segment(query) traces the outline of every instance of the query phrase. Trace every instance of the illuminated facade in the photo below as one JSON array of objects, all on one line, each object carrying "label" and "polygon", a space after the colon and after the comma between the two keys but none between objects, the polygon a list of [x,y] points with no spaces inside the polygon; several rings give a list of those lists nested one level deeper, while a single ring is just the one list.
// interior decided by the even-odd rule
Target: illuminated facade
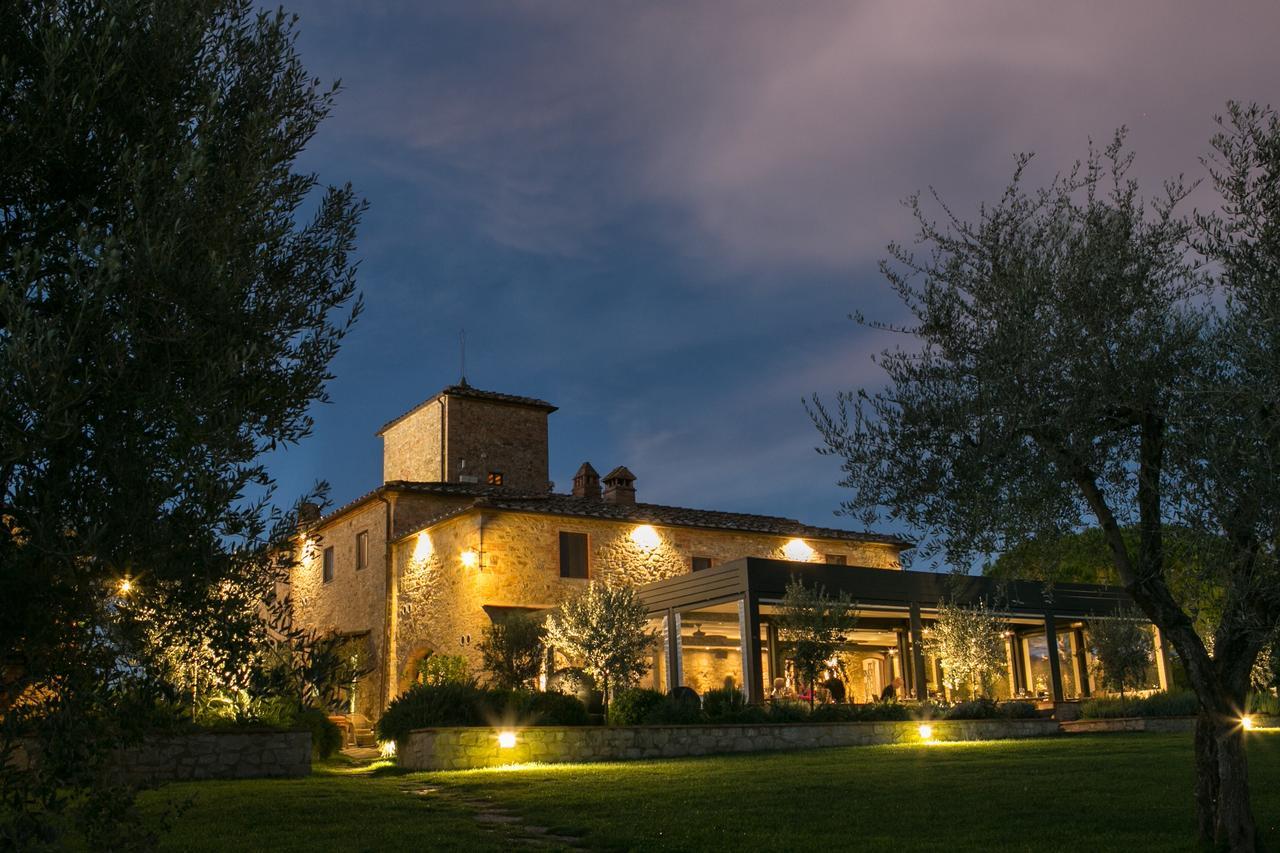
[{"label": "illuminated facade", "polygon": [[[732,684],[758,702],[778,686],[795,687],[771,622],[786,577],[797,572],[852,595],[861,610],[858,629],[832,664],[846,686],[848,701],[871,701],[896,682],[903,696],[946,694],[939,662],[926,655],[923,639],[938,596],[939,575],[901,571],[900,554],[910,544],[896,537],[813,526],[785,518],[682,508],[637,501],[636,476],[621,466],[601,478],[590,464],[581,465],[569,493],[556,493],[548,479],[547,418],[556,408],[541,400],[477,390],[464,384],[449,388],[383,427],[383,485],[325,516],[307,520],[300,532],[301,557],[291,579],[295,618],[299,625],[348,635],[363,648],[373,671],[355,689],[354,710],[372,718],[415,679],[419,663],[429,654],[461,654],[479,671],[478,644],[486,627],[513,614],[549,610],[594,580],[639,586],[660,637],[646,684],[664,690],[679,684],[700,692]],[[1109,615],[1123,598],[1117,591],[1082,587],[1074,604],[1056,612],[1035,584],[1008,605],[1009,670],[1001,694],[1066,699],[1088,695],[1091,685],[1084,638],[1084,620]],[[1165,684],[1166,667],[1152,675]]]}]

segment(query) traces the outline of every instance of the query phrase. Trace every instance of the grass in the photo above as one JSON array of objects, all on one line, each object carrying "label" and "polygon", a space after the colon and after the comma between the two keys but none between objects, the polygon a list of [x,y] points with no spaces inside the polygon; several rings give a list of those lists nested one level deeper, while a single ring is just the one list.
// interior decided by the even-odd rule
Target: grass
[{"label": "grass", "polygon": [[[403,774],[390,768],[362,770],[331,765],[302,780],[194,783],[170,786],[146,795],[146,805],[157,814],[166,800],[192,798],[165,841],[167,850],[376,850],[425,844],[430,850],[509,850],[532,824],[565,838],[546,846],[565,846],[570,836],[587,849],[618,850],[804,849],[913,850],[1193,850],[1191,741],[1189,735],[1091,735],[1009,742],[852,748],[613,764],[540,766],[459,772]],[[1269,846],[1280,847],[1280,778],[1280,731],[1252,734],[1250,756],[1255,812]]]}]

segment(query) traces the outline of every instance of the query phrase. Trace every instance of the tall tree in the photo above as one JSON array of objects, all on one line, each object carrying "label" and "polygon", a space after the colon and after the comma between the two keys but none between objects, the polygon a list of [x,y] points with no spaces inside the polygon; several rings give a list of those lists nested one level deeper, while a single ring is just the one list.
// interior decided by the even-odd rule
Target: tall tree
[{"label": "tall tree", "polygon": [[937,618],[929,631],[926,643],[931,652],[941,659],[944,684],[953,690],[967,689],[970,698],[989,697],[995,676],[1006,666],[1004,625],[985,603],[981,602],[967,606],[944,602],[939,603]]},{"label": "tall tree", "polygon": [[647,659],[657,635],[649,626],[647,610],[633,587],[613,586],[592,582],[587,590],[563,603],[546,621],[545,642],[569,658],[578,661],[601,689],[606,713],[610,699],[618,689],[630,686],[650,668]]},{"label": "tall tree", "polygon": [[119,665],[134,614],[164,609],[234,634],[257,595],[270,595],[279,569],[269,547],[272,534],[290,529],[289,519],[272,510],[272,481],[260,460],[262,452],[299,441],[310,431],[309,406],[324,399],[329,364],[358,310],[352,249],[362,206],[349,187],[320,187],[316,176],[296,169],[297,158],[331,108],[335,91],[306,74],[295,49],[294,18],[258,12],[248,0],[39,0],[0,5],[0,601],[0,658],[4,665],[0,760],[12,753],[19,733],[43,743],[36,769],[24,773],[3,759],[3,838],[20,846],[51,840],[61,812],[73,811],[94,847],[119,849],[137,842],[111,818],[127,811],[128,796],[107,804],[106,747],[121,734],[120,698],[136,671]]},{"label": "tall tree", "polygon": [[808,687],[809,703],[813,706],[817,677],[828,669],[828,663],[837,653],[857,624],[856,606],[847,593],[842,592],[836,597],[831,597],[820,583],[808,587],[798,576],[792,576],[788,581],[776,620],[779,628],[779,639],[786,655],[792,660],[798,679]]},{"label": "tall tree", "polygon": [[[1275,561],[1280,478],[1276,478],[1280,288],[1275,274],[1280,217],[1280,134],[1273,112],[1232,106],[1217,138],[1211,180],[1222,197],[1221,212],[1190,222],[1177,212],[1188,191],[1176,180],[1148,204],[1127,174],[1132,161],[1120,134],[1105,150],[1038,191],[1023,188],[1028,158],[1020,158],[1011,186],[971,224],[945,210],[941,223],[927,213],[918,195],[911,200],[926,257],[895,244],[882,270],[914,319],[906,330],[919,344],[883,354],[888,390],[841,395],[833,411],[815,398],[811,409],[829,452],[842,456],[851,511],[873,518],[884,512],[920,530],[960,566],[1036,537],[1049,540],[1094,524],[1102,529],[1118,579],[1176,647],[1202,708],[1197,730],[1197,812],[1200,835],[1249,851],[1256,845],[1240,719],[1250,668],[1280,613],[1280,576]],[[1200,531],[1206,549],[1198,559],[1224,594],[1211,656],[1170,583],[1164,536],[1169,525]],[[1137,544],[1125,541],[1124,525],[1137,527]]]}]

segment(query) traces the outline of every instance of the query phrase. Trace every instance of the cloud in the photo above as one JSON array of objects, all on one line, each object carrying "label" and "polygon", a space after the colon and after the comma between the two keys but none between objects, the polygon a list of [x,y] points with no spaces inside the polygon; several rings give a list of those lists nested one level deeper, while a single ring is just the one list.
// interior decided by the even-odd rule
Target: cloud
[{"label": "cloud", "polygon": [[525,251],[569,255],[593,252],[599,234],[644,205],[669,210],[669,239],[682,256],[718,269],[727,281],[798,266],[840,270],[879,257],[887,240],[911,234],[911,224],[897,202],[910,192],[934,184],[963,207],[998,192],[1016,152],[1035,149],[1058,168],[1083,154],[1088,137],[1105,138],[1120,124],[1129,124],[1149,175],[1193,170],[1211,132],[1210,117],[1228,97],[1266,99],[1279,71],[1272,44],[1280,13],[1272,2],[1235,2],[1227,4],[991,2],[814,2],[801,7],[744,1],[727,8],[723,3],[497,6],[479,3],[435,13],[393,3],[365,23],[378,31],[349,82],[356,105],[344,108],[346,129],[400,146],[399,168],[471,213],[495,243]]}]

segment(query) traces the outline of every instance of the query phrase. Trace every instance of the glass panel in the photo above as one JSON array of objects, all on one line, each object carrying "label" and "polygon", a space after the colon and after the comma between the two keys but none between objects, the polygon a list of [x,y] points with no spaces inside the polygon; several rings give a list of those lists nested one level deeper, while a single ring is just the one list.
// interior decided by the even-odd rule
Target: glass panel
[{"label": "glass panel", "polygon": [[668,638],[666,617],[649,620],[649,628],[657,635],[657,639],[651,648],[647,657],[651,669],[640,679],[640,686],[666,693],[669,689],[667,670],[667,646]]},{"label": "glass panel", "polygon": [[702,695],[709,690],[727,687],[741,689],[744,683],[742,643],[737,602],[680,612],[681,670],[682,684]]}]

